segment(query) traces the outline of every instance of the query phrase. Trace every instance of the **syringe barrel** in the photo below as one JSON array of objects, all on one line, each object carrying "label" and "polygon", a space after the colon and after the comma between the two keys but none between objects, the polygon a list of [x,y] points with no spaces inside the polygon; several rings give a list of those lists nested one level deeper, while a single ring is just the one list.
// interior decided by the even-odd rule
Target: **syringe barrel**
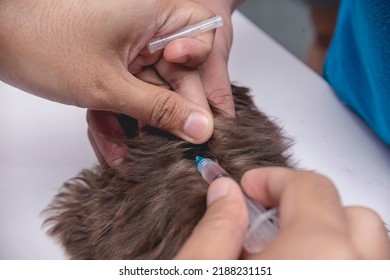
[{"label": "syringe barrel", "polygon": [[245,195],[245,199],[248,210],[249,220],[249,226],[244,238],[243,246],[247,252],[252,253],[257,253],[263,250],[276,236],[278,231],[279,223],[276,207],[267,211],[261,204],[255,202],[249,198]]},{"label": "syringe barrel", "polygon": [[206,158],[203,158],[198,164],[197,166],[198,170],[207,183],[210,184],[216,179],[220,177],[230,177],[225,170],[216,163],[210,159]]},{"label": "syringe barrel", "polygon": [[[243,246],[248,253],[257,253],[264,249],[275,237],[277,235],[279,223],[276,208],[267,210],[261,205],[250,199],[243,190],[243,192],[248,211],[249,219],[249,226],[245,236]],[[210,184],[216,179],[220,177],[230,177],[224,169],[215,162],[208,158],[197,157],[196,160],[198,170],[207,183]]]}]

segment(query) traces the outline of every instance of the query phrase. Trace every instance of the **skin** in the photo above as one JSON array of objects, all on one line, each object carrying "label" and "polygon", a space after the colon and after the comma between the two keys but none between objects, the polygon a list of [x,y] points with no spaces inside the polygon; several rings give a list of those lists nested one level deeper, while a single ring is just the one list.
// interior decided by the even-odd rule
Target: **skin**
[{"label": "skin", "polygon": [[224,25],[217,30],[214,45],[208,58],[199,68],[205,90],[208,98],[214,102],[218,108],[222,110],[229,115],[233,117],[235,116],[234,104],[230,84],[230,80],[227,67],[233,38],[233,31],[231,19],[231,15],[243,0],[217,0],[213,1],[203,0],[195,0],[199,3],[213,11],[216,15],[220,15],[223,17]]},{"label": "skin", "polygon": [[[192,1],[174,0],[159,1],[155,0],[84,1],[74,0],[65,1],[55,0],[2,0],[0,5],[0,79],[5,82],[41,97],[66,104],[98,110],[120,113],[134,117],[142,123],[163,129],[193,143],[203,143],[212,135],[213,121],[197,67],[205,61],[212,47],[214,36],[213,31],[200,35],[195,38],[178,40],[168,45],[166,49],[150,55],[145,47],[148,41],[154,37],[169,33],[187,25],[212,17],[213,13],[208,9]],[[171,90],[158,86],[161,79],[170,85]],[[181,51],[175,51],[179,47]]]},{"label": "skin", "polygon": [[[227,67],[233,38],[233,33],[231,19],[231,14],[244,0],[193,0],[196,2],[208,8],[216,14],[223,17],[224,25],[217,30],[214,45],[207,59],[199,68],[202,83],[208,99],[210,100],[228,115],[235,117],[234,105],[230,85],[230,80]],[[118,123],[114,124],[116,119],[106,113],[98,112],[89,112],[87,118],[89,122],[89,128],[88,133],[94,148],[96,154],[100,161],[104,161],[113,167],[120,164],[125,154],[125,149],[116,144],[114,140],[123,136],[123,131]],[[324,59],[333,30],[336,19],[337,11],[337,7],[311,7],[313,26],[316,32],[316,39],[311,49],[308,61],[309,66],[314,70],[321,73]],[[172,62],[183,63],[187,59],[185,53],[186,48],[178,41],[172,48],[165,52],[165,56],[169,58]],[[170,86],[146,73],[141,77],[150,82],[152,79],[154,84]],[[106,122],[110,122],[111,126],[105,126]],[[103,121],[106,117],[110,121]]]},{"label": "skin", "polygon": [[[196,2],[209,9],[215,14],[223,17],[224,25],[216,30],[214,45],[208,57],[199,68],[199,72],[202,84],[206,93],[207,98],[228,115],[235,117],[234,104],[230,84],[230,80],[227,67],[230,50],[232,43],[233,35],[231,19],[231,15],[235,8],[244,0],[217,0],[213,1],[203,0],[196,0]],[[87,114],[88,127],[88,135],[98,159],[102,162],[106,162],[109,166],[114,167],[121,163],[127,151],[118,144],[116,139],[123,137],[123,130],[116,119],[115,114],[107,112],[99,112],[90,110]],[[178,40],[171,43],[169,48],[165,48],[164,55],[169,61],[179,63],[185,63],[187,59],[187,47],[180,41]],[[165,87],[171,86],[151,73],[148,72],[143,74],[140,78],[151,83]],[[190,96],[185,97],[190,98]]]},{"label": "skin", "polygon": [[246,208],[242,193],[238,185],[231,179],[223,178],[215,180],[210,186],[207,199],[208,207],[205,215],[177,255],[175,259],[236,259],[240,258],[251,259],[390,259],[390,241],[383,223],[379,216],[372,210],[361,207],[343,207],[338,194],[332,182],[324,176],[311,172],[295,171],[284,168],[271,167],[251,170],[244,175],[241,184],[246,193],[252,198],[267,207],[279,207],[280,232],[264,251],[252,255],[242,252],[242,243],[248,220]]}]

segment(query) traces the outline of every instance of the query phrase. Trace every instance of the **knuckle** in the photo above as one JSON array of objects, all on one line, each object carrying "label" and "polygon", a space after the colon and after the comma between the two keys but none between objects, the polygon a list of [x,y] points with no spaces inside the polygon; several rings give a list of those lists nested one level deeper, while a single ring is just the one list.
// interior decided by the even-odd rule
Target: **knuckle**
[{"label": "knuckle", "polygon": [[318,174],[314,172],[306,171],[297,171],[299,172],[290,173],[288,182],[286,186],[286,190],[291,194],[295,193],[310,194],[316,197],[320,196],[330,198],[339,199],[339,195],[337,190],[332,181],[328,178],[322,175]]},{"label": "knuckle", "polygon": [[372,209],[361,206],[354,206],[356,207],[352,207],[348,208],[349,214],[357,218],[360,223],[364,223],[364,224],[367,228],[371,228],[384,227],[384,224],[381,218],[378,213],[373,210]]},{"label": "knuckle", "polygon": [[188,69],[186,69],[182,71],[176,71],[175,75],[174,75],[171,77],[167,76],[168,80],[168,82],[172,88],[176,90],[184,87],[185,85],[190,84],[191,84],[191,81],[195,78],[194,76],[194,72]]},{"label": "knuckle", "polygon": [[300,180],[302,177],[302,180],[306,180],[312,184],[301,184],[304,186],[309,186],[309,187],[313,186],[317,187],[320,186],[330,191],[335,191],[336,193],[336,189],[332,181],[327,177],[323,175],[314,172],[306,171],[302,171],[298,173],[303,174],[303,176],[301,177],[296,177],[295,180]]},{"label": "knuckle", "polygon": [[333,192],[337,193],[337,192],[336,188],[331,180],[327,177],[320,174],[315,174],[315,178],[313,178],[317,185],[327,189],[329,192]]},{"label": "knuckle", "polygon": [[[321,248],[321,250],[326,259],[355,259],[359,258],[352,246],[350,240],[349,240],[343,236],[339,235],[339,236],[327,237],[327,242],[323,242]],[[332,246],[327,246],[327,244],[332,244]]]},{"label": "knuckle", "polygon": [[234,102],[231,90],[227,89],[229,88],[224,88],[220,87],[222,88],[218,88],[208,91],[206,90],[209,101],[215,106],[219,106],[224,105],[231,104]]}]

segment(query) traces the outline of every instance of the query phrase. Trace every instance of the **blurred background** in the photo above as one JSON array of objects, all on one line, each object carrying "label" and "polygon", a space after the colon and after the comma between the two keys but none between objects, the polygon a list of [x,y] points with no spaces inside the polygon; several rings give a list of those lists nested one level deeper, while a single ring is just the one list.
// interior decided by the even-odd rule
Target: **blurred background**
[{"label": "blurred background", "polygon": [[294,55],[309,65],[316,72],[321,73],[323,62],[328,46],[330,42],[337,16],[338,0],[247,0],[240,6],[239,10],[253,22]]}]

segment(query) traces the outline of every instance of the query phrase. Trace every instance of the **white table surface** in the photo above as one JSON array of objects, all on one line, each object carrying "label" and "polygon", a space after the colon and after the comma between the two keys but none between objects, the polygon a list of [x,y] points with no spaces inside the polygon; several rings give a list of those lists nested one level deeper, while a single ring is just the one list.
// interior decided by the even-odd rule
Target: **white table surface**
[{"label": "white table surface", "polygon": [[[361,205],[373,208],[390,224],[390,148],[381,143],[362,121],[340,103],[324,80],[285,50],[243,16],[237,12],[234,16],[235,36],[229,67],[232,81],[252,88],[257,105],[276,120],[295,141],[292,151],[300,167],[315,170],[330,177],[337,185],[343,201],[347,205]],[[85,110],[78,108],[58,104],[32,96],[0,82],[0,259],[64,259],[63,251],[58,244],[47,236],[41,227],[43,220],[40,213],[52,199],[64,181],[77,174],[81,169],[92,167],[96,160],[87,138],[85,116]]]}]

